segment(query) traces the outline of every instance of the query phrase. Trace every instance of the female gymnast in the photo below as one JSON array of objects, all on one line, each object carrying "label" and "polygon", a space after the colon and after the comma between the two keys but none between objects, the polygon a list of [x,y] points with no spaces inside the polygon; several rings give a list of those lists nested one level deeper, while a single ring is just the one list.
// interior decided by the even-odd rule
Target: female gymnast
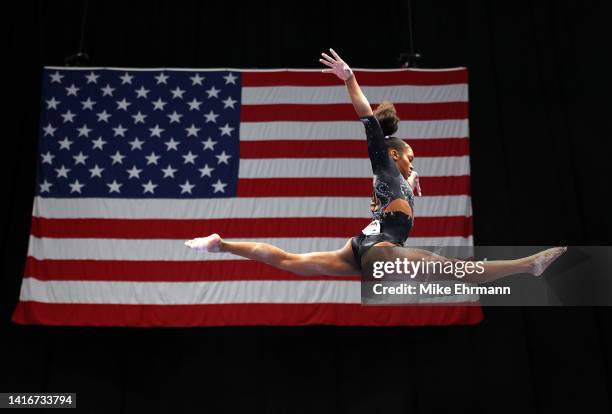
[{"label": "female gymnast", "polygon": [[[280,269],[301,275],[360,275],[362,267],[371,260],[371,252],[386,250],[372,247],[403,246],[413,225],[414,209],[414,192],[420,195],[418,175],[413,168],[414,151],[402,139],[391,136],[397,131],[399,119],[392,104],[384,101],[374,112],[361,90],[351,69],[334,50],[330,49],[332,57],[325,53],[319,61],[328,67],[321,72],[334,74],[344,82],[357,115],[365,127],[368,151],[374,176],[372,201],[371,205],[373,220],[361,233],[348,240],[343,247],[335,251],[300,253],[290,253],[268,243],[227,241],[215,234],[186,241],[185,246],[207,252],[226,252],[262,262]],[[519,273],[529,273],[538,276],[557,258],[566,251],[567,247],[555,247],[524,258],[483,262],[484,272],[465,275],[464,282],[482,283]],[[425,250],[406,247],[401,249],[393,249],[394,253],[401,250],[401,255],[411,261],[441,261],[452,260]]]}]

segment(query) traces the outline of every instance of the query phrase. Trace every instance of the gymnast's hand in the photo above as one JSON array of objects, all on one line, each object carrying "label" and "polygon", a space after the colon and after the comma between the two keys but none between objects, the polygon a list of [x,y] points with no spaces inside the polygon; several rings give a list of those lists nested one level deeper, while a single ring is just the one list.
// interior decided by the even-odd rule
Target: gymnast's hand
[{"label": "gymnast's hand", "polygon": [[413,170],[407,180],[411,187],[412,187],[413,191],[417,196],[421,196],[421,190],[419,180],[419,176],[417,172]]},{"label": "gymnast's hand", "polygon": [[334,50],[330,48],[330,51],[333,56],[333,58],[325,53],[321,53],[324,59],[319,59],[319,61],[331,69],[323,69],[322,72],[325,73],[333,73],[339,78],[344,81],[349,79],[354,75],[351,69]]}]

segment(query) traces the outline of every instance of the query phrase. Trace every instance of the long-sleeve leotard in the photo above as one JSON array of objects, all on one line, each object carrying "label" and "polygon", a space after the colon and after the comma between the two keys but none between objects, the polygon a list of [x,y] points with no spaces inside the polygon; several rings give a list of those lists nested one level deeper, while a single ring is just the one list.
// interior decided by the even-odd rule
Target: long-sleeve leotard
[{"label": "long-sleeve leotard", "polygon": [[386,207],[394,200],[398,198],[407,200],[414,212],[414,195],[411,187],[406,180],[401,174],[394,161],[390,158],[385,143],[385,136],[377,119],[373,116],[369,116],[360,118],[365,127],[367,140],[368,152],[374,176],[373,181],[374,190],[379,208],[373,214],[373,219],[379,219]]}]

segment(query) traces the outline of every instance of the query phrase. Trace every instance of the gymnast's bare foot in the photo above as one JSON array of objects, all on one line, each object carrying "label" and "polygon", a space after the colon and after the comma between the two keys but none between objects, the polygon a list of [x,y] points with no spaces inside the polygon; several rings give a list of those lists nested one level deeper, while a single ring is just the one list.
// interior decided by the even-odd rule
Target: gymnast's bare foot
[{"label": "gymnast's bare foot", "polygon": [[222,240],[220,236],[216,233],[210,235],[206,237],[192,239],[185,242],[184,244],[189,247],[201,252],[219,252],[220,245]]},{"label": "gymnast's bare foot", "polygon": [[546,269],[549,265],[566,251],[568,247],[557,247],[548,249],[531,256],[530,269],[529,273],[531,273],[536,276],[540,276]]}]

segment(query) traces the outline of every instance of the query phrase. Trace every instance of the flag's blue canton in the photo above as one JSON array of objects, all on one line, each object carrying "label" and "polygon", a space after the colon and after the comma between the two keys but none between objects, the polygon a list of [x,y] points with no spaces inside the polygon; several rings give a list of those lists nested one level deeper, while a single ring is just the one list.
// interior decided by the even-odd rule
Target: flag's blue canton
[{"label": "flag's blue canton", "polygon": [[236,192],[239,163],[239,133],[241,86],[239,72],[220,71],[216,72],[194,71],[67,70],[45,69],[43,76],[43,97],[40,129],[37,195],[45,197],[177,198],[232,197]]}]

